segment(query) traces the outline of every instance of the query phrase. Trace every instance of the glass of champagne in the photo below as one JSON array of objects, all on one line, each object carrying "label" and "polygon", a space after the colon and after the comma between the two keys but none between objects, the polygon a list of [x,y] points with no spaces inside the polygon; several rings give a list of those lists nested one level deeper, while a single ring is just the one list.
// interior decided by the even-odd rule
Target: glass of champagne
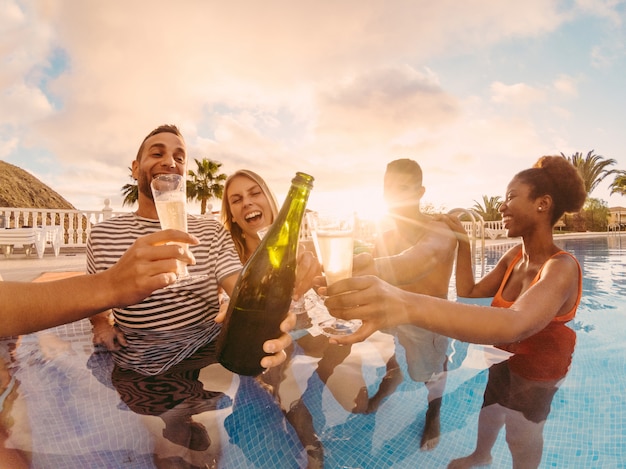
[{"label": "glass of champagne", "polygon": [[[162,229],[176,229],[187,232],[186,188],[186,180],[184,176],[177,174],[162,174],[155,177],[151,183],[151,187],[156,208]],[[179,287],[200,281],[209,277],[206,275],[190,275],[186,264],[181,261],[177,261],[178,265],[177,272],[177,280],[165,288]],[[184,247],[187,245],[180,244]]]},{"label": "glass of champagne", "polygon": [[[322,266],[327,285],[352,276],[352,271],[354,243],[355,217],[353,213],[322,213],[310,212],[307,218],[318,257]],[[332,317],[318,324],[325,335],[332,337],[347,335],[356,331],[363,323],[359,320],[343,320]]]}]

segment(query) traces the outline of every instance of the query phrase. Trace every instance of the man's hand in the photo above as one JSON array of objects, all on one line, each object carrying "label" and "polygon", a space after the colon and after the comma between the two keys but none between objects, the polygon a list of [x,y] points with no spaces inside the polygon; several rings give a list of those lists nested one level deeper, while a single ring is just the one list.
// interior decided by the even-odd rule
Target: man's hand
[{"label": "man's hand", "polygon": [[169,243],[198,244],[198,239],[194,236],[181,231],[170,229],[139,237],[117,262],[109,269],[99,274],[106,278],[109,284],[108,290],[114,298],[111,304],[120,307],[138,303],[155,291],[172,283],[176,280],[177,260],[190,264],[195,264],[195,260],[189,250],[177,244],[165,244]]},{"label": "man's hand", "polygon": [[369,253],[363,253],[355,255],[353,259],[353,267],[352,274],[353,276],[374,275],[378,276],[378,272],[375,264],[375,260],[373,256]]},{"label": "man's hand", "polygon": [[115,351],[119,350],[123,347],[127,346],[127,343],[123,333],[116,327],[115,327],[111,318],[111,311],[106,311],[90,318],[90,322],[92,323],[92,331],[93,335],[92,340],[95,345],[103,345],[110,351]]}]

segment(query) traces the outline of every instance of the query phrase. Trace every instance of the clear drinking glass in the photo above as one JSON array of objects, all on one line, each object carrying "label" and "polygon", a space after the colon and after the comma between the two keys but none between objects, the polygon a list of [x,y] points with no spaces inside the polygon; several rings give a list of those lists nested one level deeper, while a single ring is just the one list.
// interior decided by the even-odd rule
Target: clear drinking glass
[{"label": "clear drinking glass", "polygon": [[[352,271],[354,244],[355,217],[353,213],[324,213],[310,212],[307,217],[313,240],[319,260],[322,265],[327,285],[330,285],[336,281],[351,277]],[[322,332],[329,337],[347,335],[356,331],[363,322],[356,320],[343,320],[332,317],[319,323]]]},{"label": "clear drinking glass", "polygon": [[[155,177],[151,183],[151,187],[157,212],[162,229],[176,229],[187,232],[186,188],[186,180],[184,176],[177,174],[162,174]],[[182,286],[197,282],[209,277],[206,275],[190,275],[186,264],[181,261],[177,261],[178,265],[177,272],[177,280],[164,288],[169,288]],[[185,245],[178,243],[185,247]]]}]

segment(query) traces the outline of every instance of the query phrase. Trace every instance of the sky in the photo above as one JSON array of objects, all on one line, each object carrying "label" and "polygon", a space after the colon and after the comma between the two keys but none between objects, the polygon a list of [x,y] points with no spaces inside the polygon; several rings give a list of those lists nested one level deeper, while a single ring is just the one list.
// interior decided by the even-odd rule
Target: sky
[{"label": "sky", "polygon": [[[246,167],[263,176],[282,203],[294,173],[301,170],[316,177],[308,207],[318,209],[347,204],[365,218],[383,211],[382,184],[386,163],[398,158],[412,158],[422,166],[426,191],[423,202],[440,211],[471,207],[485,196],[502,196],[513,174],[529,167],[542,155],[593,152],[617,163],[610,169],[626,169],[626,26],[626,0],[437,0],[263,0],[182,0],[178,2],[155,0],[0,0],[0,159],[27,170],[80,209],[99,210],[108,198],[114,210],[133,210],[122,204],[121,186],[131,182],[129,168],[145,135],[162,123],[178,124],[186,140],[190,169],[195,169],[194,158],[218,161],[225,175]],[[591,195],[612,205],[626,206],[625,197],[609,194],[610,176]]]}]

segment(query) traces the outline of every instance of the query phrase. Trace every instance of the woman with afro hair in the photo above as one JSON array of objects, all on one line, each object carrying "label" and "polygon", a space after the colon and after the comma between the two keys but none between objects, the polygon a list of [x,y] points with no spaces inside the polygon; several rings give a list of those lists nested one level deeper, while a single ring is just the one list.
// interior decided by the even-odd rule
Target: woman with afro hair
[{"label": "woman with afro hair", "polygon": [[412,324],[465,342],[493,345],[512,354],[507,359],[491,367],[479,420],[476,450],[469,456],[452,461],[449,466],[456,469],[491,464],[491,449],[502,426],[506,426],[507,442],[512,455],[513,467],[537,467],[541,460],[543,445],[542,431],[555,393],[568,371],[575,343],[575,332],[564,324],[574,318],[582,293],[582,271],[575,257],[554,244],[553,227],[563,214],[580,211],[586,199],[584,184],[576,168],[563,156],[543,156],[532,167],[516,174],[508,185],[500,210],[504,227],[511,238],[521,237],[521,243],[509,249],[490,272],[476,282],[471,266],[471,250],[467,234],[457,216],[442,216],[458,237],[456,284],[458,297],[492,298],[491,307],[454,302],[401,290],[373,276],[354,277],[334,284],[327,288],[326,306],[334,316],[344,319],[362,319],[364,324],[355,334],[334,340],[342,344],[351,344],[365,339],[375,331],[401,324]]}]

